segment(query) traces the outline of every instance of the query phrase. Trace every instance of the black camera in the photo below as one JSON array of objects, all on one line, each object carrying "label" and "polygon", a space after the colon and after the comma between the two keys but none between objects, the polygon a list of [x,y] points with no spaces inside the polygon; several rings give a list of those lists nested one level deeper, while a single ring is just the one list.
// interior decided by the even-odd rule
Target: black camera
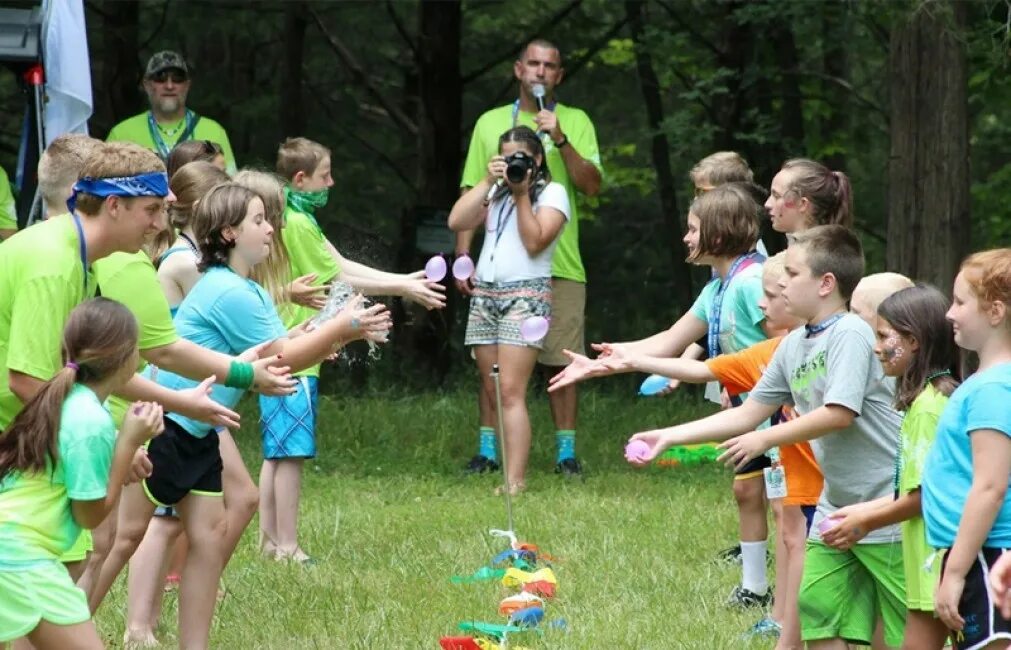
[{"label": "black camera", "polygon": [[505,175],[510,182],[517,183],[522,182],[527,176],[530,171],[536,169],[536,163],[533,157],[526,153],[521,151],[517,151],[506,157],[505,160],[507,166]]}]

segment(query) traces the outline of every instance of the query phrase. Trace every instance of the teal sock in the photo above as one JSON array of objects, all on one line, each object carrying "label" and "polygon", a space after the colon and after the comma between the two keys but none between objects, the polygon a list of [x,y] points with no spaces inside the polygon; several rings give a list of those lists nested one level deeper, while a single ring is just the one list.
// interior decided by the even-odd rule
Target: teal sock
[{"label": "teal sock", "polygon": [[497,445],[495,429],[491,427],[479,427],[479,437],[480,443],[479,450],[479,454],[491,460],[497,460]]},{"label": "teal sock", "polygon": [[567,459],[575,458],[575,440],[576,430],[558,430],[556,434],[557,455],[556,462],[559,463]]}]

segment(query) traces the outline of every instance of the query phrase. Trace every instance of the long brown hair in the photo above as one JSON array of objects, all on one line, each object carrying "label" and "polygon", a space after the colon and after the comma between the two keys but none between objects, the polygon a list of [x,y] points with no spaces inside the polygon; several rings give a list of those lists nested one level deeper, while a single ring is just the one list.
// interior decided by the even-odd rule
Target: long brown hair
[{"label": "long brown hair", "polygon": [[157,234],[148,251],[149,255],[157,265],[161,256],[175,240],[178,232],[192,224],[196,207],[203,196],[214,186],[230,180],[227,174],[209,162],[199,160],[183,164],[170,178],[170,187],[177,200],[168,207],[169,226]]},{"label": "long brown hair", "polygon": [[918,348],[896,388],[895,405],[897,410],[907,410],[928,382],[944,395],[950,396],[958,385],[959,360],[951,323],[945,317],[950,302],[943,293],[931,285],[920,283],[914,286],[895,292],[880,304],[877,311],[878,316],[889,324],[896,332],[917,342]]},{"label": "long brown hair", "polygon": [[725,183],[701,195],[692,202],[690,212],[699,219],[699,246],[695,258],[703,254],[715,257],[734,257],[746,254],[755,249],[759,234],[759,223],[757,215],[757,205],[747,185],[740,183]]},{"label": "long brown hair", "polygon": [[199,270],[204,273],[212,266],[229,266],[229,254],[235,244],[223,236],[224,229],[237,227],[245,220],[249,204],[259,196],[249,189],[230,181],[218,185],[208,191],[199,204],[194,218],[193,229],[200,252]]},{"label": "long brown hair", "polygon": [[79,305],[71,312],[63,332],[62,355],[65,366],[57,372],[25,406],[0,438],[0,481],[11,472],[43,472],[56,465],[62,406],[74,384],[104,381],[122,369],[133,360],[134,352],[137,348],[138,330],[136,319],[128,309],[120,303],[106,298],[93,298]]}]

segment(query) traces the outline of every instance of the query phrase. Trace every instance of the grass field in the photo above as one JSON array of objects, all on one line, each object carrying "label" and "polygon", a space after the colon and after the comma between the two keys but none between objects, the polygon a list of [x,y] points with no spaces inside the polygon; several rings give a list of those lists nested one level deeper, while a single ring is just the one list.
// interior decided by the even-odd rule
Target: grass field
[{"label": "grass field", "polygon": [[[302,545],[321,562],[308,569],[263,560],[257,555],[254,519],[224,577],[228,593],[216,614],[211,644],[218,648],[294,648],[413,649],[438,648],[438,637],[455,633],[458,621],[505,622],[497,614],[497,601],[513,592],[496,583],[450,584],[450,576],[474,572],[505,547],[486,532],[506,525],[503,502],[491,493],[500,477],[466,477],[460,469],[476,448],[475,410],[470,391],[404,396],[393,394],[361,398],[322,398],[319,430],[321,455],[307,467],[301,519]],[[713,562],[714,554],[737,539],[729,473],[717,465],[635,471],[623,461],[622,446],[629,433],[702,413],[698,404],[684,395],[652,400],[599,394],[589,390],[583,392],[577,450],[587,469],[584,482],[568,482],[553,474],[554,443],[546,399],[539,394],[530,401],[535,434],[527,492],[514,502],[517,533],[555,557],[559,591],[547,607],[547,620],[565,618],[567,630],[514,638],[512,643],[536,648],[765,648],[772,643],[742,641],[740,633],[758,618],[758,612],[735,613],[722,605],[739,576],[739,568]],[[125,583],[122,578],[98,615],[99,629],[114,647],[120,643],[125,617]],[[254,405],[247,401],[239,439],[251,473],[256,476],[260,459]],[[165,647],[175,647],[175,596],[170,596],[159,633]]]}]

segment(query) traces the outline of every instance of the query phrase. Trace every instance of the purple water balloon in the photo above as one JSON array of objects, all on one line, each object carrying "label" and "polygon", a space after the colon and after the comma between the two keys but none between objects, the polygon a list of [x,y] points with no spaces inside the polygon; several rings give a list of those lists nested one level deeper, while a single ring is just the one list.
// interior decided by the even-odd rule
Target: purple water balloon
[{"label": "purple water balloon", "polygon": [[460,281],[465,281],[472,277],[475,271],[475,267],[473,262],[469,255],[464,254],[456,258],[452,267],[452,271],[454,278]]},{"label": "purple water balloon", "polygon": [[436,255],[429,259],[425,266],[425,273],[428,280],[434,282],[440,281],[446,276],[447,270],[447,265],[443,255]]},{"label": "purple water balloon", "polygon": [[520,326],[520,331],[521,335],[525,341],[530,342],[539,341],[545,337],[549,328],[549,322],[547,318],[540,316],[533,316],[524,320]]},{"label": "purple water balloon", "polygon": [[626,445],[624,453],[627,461],[631,462],[644,460],[650,450],[650,446],[645,442],[641,440],[633,440]]},{"label": "purple water balloon", "polygon": [[830,530],[836,527],[838,522],[828,517],[823,518],[818,525],[818,530],[821,535],[823,535]]}]

